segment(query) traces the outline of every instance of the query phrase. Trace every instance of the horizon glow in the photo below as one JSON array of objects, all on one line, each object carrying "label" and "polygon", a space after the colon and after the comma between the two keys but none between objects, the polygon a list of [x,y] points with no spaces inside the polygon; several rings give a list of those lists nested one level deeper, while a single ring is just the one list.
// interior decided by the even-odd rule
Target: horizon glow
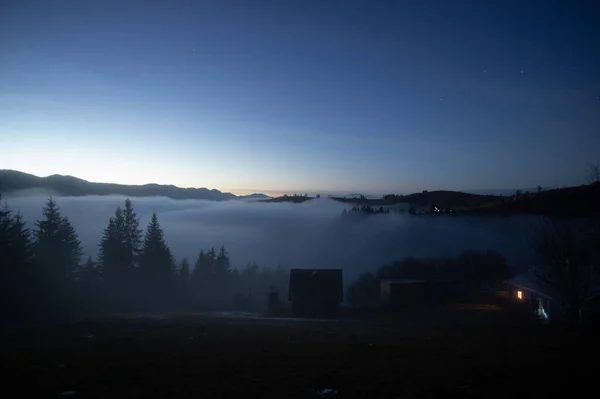
[{"label": "horizon glow", "polygon": [[13,169],[41,176],[59,174],[75,176],[89,181],[139,185],[149,183],[208,188],[237,193],[407,193],[425,190],[486,190],[577,185],[584,182],[587,163],[599,163],[600,133],[600,60],[591,49],[600,48],[600,30],[588,8],[551,2],[543,10],[533,4],[498,2],[494,8],[479,3],[456,5],[420,2],[304,1],[300,3],[191,2],[175,5],[150,1],[108,1],[89,4],[71,0],[39,1],[8,2],[0,22],[0,108],[0,169]]}]

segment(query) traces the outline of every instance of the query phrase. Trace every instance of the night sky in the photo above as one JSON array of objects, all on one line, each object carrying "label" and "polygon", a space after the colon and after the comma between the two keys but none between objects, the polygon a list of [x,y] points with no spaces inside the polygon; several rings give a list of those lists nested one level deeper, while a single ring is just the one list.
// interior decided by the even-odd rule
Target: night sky
[{"label": "night sky", "polygon": [[587,164],[600,162],[600,5],[593,1],[285,1],[124,1],[50,1],[4,0],[0,2],[0,169],[15,169],[43,176],[60,173],[97,181],[131,184],[157,183],[213,188],[236,193],[297,191],[397,193],[439,189],[474,190],[550,187],[583,184]]}]

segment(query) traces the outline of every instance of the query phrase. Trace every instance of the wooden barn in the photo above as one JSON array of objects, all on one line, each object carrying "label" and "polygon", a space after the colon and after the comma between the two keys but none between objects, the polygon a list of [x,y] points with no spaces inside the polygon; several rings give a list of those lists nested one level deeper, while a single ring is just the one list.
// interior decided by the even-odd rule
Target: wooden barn
[{"label": "wooden barn", "polygon": [[343,299],[343,278],[342,269],[290,269],[289,299],[292,305],[293,312],[296,317],[315,317],[330,316],[336,313]]}]

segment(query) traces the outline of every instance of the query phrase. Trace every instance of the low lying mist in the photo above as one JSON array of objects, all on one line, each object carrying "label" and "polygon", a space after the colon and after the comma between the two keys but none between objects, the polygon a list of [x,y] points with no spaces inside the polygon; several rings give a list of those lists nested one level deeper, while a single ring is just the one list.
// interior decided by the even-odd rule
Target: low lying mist
[{"label": "low lying mist", "polygon": [[[241,269],[254,260],[261,266],[292,268],[344,268],[344,283],[349,283],[362,272],[373,270],[386,263],[409,256],[422,257],[454,256],[464,250],[496,250],[504,255],[512,267],[522,267],[532,261],[532,236],[540,220],[534,216],[488,217],[414,216],[403,214],[370,215],[352,220],[342,220],[339,215],[348,206],[327,198],[316,199],[299,204],[233,200],[224,202],[193,200],[174,200],[163,197],[130,198],[140,219],[140,227],[146,229],[153,211],[157,213],[167,242],[179,262],[185,256],[193,264],[200,250],[224,245],[229,252],[233,267]],[[86,256],[96,257],[102,232],[116,208],[124,203],[125,196],[54,197],[63,215],[67,216],[75,228],[82,242]],[[30,227],[40,217],[48,195],[14,195],[7,198],[10,208],[21,213]]]}]

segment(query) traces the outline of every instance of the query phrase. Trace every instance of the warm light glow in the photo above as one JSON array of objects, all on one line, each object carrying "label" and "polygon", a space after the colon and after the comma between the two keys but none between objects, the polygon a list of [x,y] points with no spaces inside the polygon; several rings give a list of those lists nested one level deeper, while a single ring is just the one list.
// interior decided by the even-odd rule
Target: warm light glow
[{"label": "warm light glow", "polygon": [[522,291],[518,290],[520,291],[517,291],[517,295],[518,299],[522,299],[523,298]]}]

